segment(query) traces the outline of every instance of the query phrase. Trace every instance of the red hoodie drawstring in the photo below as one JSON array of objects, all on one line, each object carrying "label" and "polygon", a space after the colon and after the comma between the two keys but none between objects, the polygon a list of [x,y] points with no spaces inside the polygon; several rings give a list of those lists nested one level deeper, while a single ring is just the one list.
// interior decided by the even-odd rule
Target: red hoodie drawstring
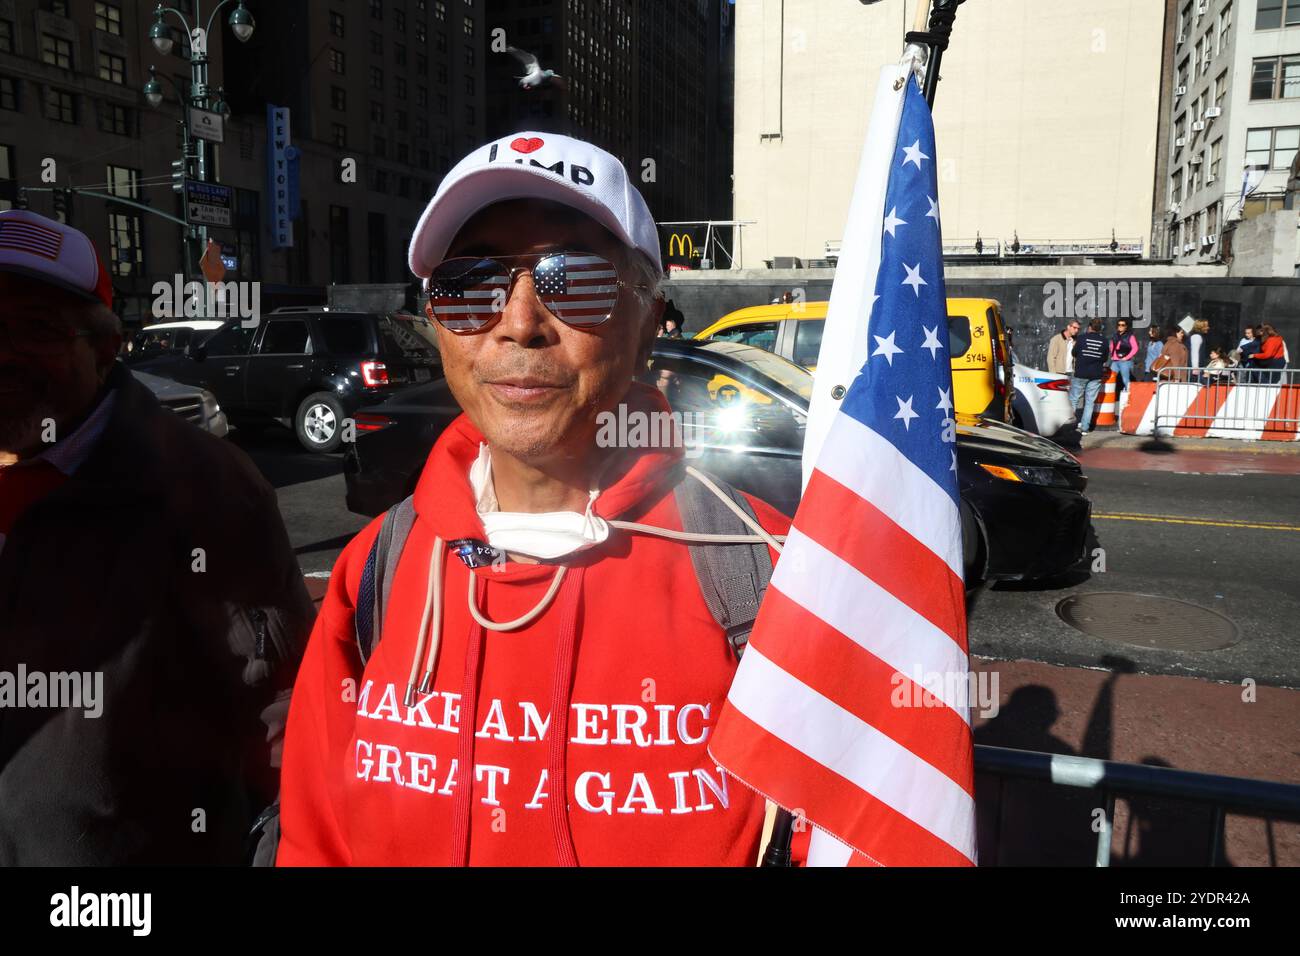
[{"label": "red hoodie drawstring", "polygon": [[584,566],[570,568],[558,601],[561,614],[556,656],[556,669],[552,685],[551,713],[552,721],[548,758],[549,809],[559,865],[569,867],[578,865],[572,837],[569,814],[567,782],[567,751],[570,704],[574,676],[578,622]]},{"label": "red hoodie drawstring", "polygon": [[[461,720],[458,737],[458,770],[461,785],[455,791],[453,810],[452,847],[451,865],[465,867],[469,866],[469,841],[474,783],[474,768],[475,728],[477,721],[477,686],[485,629],[475,621],[471,629],[466,654],[461,701]],[[476,580],[476,600],[481,606],[486,590],[486,580],[470,572],[471,578]]]}]

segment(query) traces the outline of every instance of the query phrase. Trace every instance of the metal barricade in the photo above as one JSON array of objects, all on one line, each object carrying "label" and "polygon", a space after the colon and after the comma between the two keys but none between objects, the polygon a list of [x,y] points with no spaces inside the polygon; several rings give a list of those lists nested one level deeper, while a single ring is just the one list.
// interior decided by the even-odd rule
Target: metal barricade
[{"label": "metal barricade", "polygon": [[1153,401],[1153,427],[1156,434],[1173,434],[1176,428],[1234,433],[1255,433],[1252,437],[1294,437],[1300,430],[1300,368],[1267,369],[1239,367],[1218,369],[1171,367],[1160,370]]},{"label": "metal barricade", "polygon": [[975,772],[999,777],[1043,781],[1058,786],[1088,789],[1098,791],[1104,816],[1098,832],[1095,866],[1109,867],[1116,797],[1163,797],[1210,807],[1213,811],[1208,865],[1217,866],[1226,813],[1272,821],[1300,822],[1300,785],[1188,771],[1169,768],[982,745],[975,746]]}]

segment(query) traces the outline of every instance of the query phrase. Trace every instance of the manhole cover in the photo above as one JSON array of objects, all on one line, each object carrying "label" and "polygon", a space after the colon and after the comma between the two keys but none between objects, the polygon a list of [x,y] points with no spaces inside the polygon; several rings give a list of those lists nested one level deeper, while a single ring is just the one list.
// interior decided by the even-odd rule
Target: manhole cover
[{"label": "manhole cover", "polygon": [[1119,592],[1091,592],[1068,597],[1057,603],[1056,612],[1062,620],[1079,631],[1098,638],[1141,647],[1190,651],[1209,651],[1230,647],[1239,641],[1240,633],[1236,624],[1224,615],[1203,607],[1167,597]]}]

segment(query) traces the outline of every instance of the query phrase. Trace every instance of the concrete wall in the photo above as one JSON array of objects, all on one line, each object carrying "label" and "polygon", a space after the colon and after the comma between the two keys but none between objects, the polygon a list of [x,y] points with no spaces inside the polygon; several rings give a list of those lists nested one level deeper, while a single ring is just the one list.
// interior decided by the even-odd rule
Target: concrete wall
[{"label": "concrete wall", "polygon": [[[1167,326],[1189,313],[1211,323],[1211,344],[1237,344],[1243,325],[1269,321],[1285,337],[1294,360],[1300,361],[1300,282],[1284,279],[1236,278],[1205,274],[1211,270],[1186,269],[1177,271],[1148,269],[1110,270],[1097,267],[1065,273],[1028,269],[985,270],[972,268],[950,270],[946,280],[949,296],[992,297],[1000,302],[1020,359],[1033,367],[1045,368],[1047,342],[1067,321],[1054,308],[1071,289],[1076,304],[1088,281],[1098,291],[1104,282],[1144,283],[1130,302],[1149,314],[1151,323]],[[687,333],[696,332],[734,309],[766,303],[786,289],[803,289],[806,302],[829,299],[833,270],[754,270],[741,273],[715,273],[716,277],[670,280],[664,291],[685,314]],[[1105,315],[1107,332],[1114,330],[1114,314]],[[1135,325],[1142,318],[1132,314]],[[1108,305],[1098,311],[1112,312]]]},{"label": "concrete wall", "polygon": [[[1113,228],[1121,240],[1150,237],[1165,3],[1158,0],[983,0],[962,5],[943,65],[935,112],[944,236],[950,241],[1020,237],[1022,242],[1109,240]],[[737,0],[736,11],[735,219],[758,221],[743,230],[743,265],[756,266],[772,256],[825,257],[825,242],[841,239],[880,67],[900,57],[904,29],[910,27],[917,0],[891,0],[868,6],[845,0]]]},{"label": "concrete wall", "polygon": [[1233,276],[1266,276],[1289,277],[1300,274],[1296,272],[1300,264],[1300,212],[1294,209],[1282,209],[1251,218],[1238,224],[1233,233],[1232,246],[1233,257],[1228,273]]}]

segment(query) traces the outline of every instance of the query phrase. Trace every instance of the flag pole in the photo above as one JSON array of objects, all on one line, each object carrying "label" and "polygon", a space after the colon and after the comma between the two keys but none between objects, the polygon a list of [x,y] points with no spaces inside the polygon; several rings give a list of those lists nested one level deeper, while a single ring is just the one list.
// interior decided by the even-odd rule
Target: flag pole
[{"label": "flag pole", "polygon": [[927,104],[933,109],[943,53],[948,47],[958,6],[966,0],[933,0],[933,9],[929,11],[928,30],[922,18],[922,13],[930,8],[930,0],[923,0],[918,8],[917,27],[905,35],[905,42],[925,44],[929,52],[923,91]]}]

